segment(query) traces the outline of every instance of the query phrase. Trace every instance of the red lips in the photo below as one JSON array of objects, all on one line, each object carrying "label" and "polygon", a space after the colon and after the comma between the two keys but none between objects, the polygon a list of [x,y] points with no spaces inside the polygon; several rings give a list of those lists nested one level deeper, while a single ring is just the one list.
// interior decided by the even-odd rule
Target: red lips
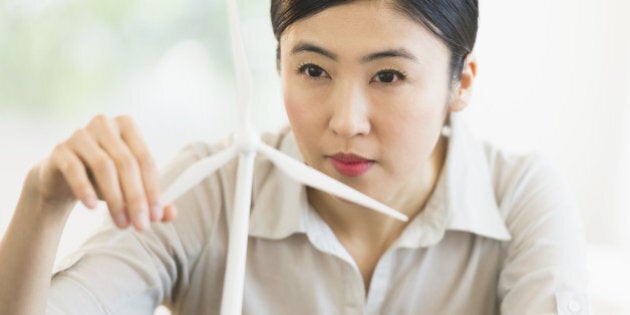
[{"label": "red lips", "polygon": [[352,154],[347,154],[339,153],[329,157],[333,166],[341,175],[353,177],[357,177],[362,175],[366,173],[371,168],[375,161],[364,158],[358,155]]}]

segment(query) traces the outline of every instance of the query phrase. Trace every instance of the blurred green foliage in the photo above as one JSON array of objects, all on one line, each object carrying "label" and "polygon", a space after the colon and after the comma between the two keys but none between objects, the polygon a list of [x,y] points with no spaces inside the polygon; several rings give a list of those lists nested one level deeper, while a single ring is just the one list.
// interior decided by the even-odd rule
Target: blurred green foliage
[{"label": "blurred green foliage", "polygon": [[[121,81],[157,61],[167,48],[184,39],[197,40],[205,45],[208,51],[222,68],[212,70],[216,72],[231,72],[231,63],[228,44],[226,8],[223,0],[189,1],[167,0],[5,0],[0,3],[0,110],[44,110],[65,111],[90,103],[106,94]],[[251,4],[268,6],[267,1],[241,1],[240,6]],[[241,10],[246,17],[250,5]]]}]

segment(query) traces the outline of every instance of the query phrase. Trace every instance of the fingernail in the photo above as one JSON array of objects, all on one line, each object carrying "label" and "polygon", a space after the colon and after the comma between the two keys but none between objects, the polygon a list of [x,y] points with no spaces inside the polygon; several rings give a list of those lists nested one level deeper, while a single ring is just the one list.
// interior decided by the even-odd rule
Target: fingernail
[{"label": "fingernail", "polygon": [[119,213],[114,216],[114,220],[117,226],[121,228],[122,228],[126,227],[127,223],[126,215],[123,213]]},{"label": "fingernail", "polygon": [[171,212],[174,219],[178,214],[178,209],[173,205],[171,205]]},{"label": "fingernail", "polygon": [[85,205],[90,209],[92,209],[96,208],[97,204],[97,199],[91,196],[89,197],[87,197],[84,201]]}]

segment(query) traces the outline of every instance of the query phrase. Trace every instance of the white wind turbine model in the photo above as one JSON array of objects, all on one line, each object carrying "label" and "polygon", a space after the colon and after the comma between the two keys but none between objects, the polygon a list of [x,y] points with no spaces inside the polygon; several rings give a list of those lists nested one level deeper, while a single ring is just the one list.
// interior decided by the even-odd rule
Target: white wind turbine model
[{"label": "white wind turbine model", "polygon": [[291,178],[305,185],[318,189],[400,220],[408,221],[406,216],[312,168],[278,151],[260,140],[251,123],[252,79],[248,66],[238,20],[236,0],[227,0],[233,60],[237,83],[239,123],[234,142],[231,146],[209,157],[202,159],[189,167],[164,191],[163,200],[166,204],[170,203],[228,162],[237,156],[239,156],[234,206],[230,220],[228,253],[221,308],[221,315],[240,315],[242,311],[242,303],[245,272],[254,161],[257,152],[267,158],[278,168]]}]

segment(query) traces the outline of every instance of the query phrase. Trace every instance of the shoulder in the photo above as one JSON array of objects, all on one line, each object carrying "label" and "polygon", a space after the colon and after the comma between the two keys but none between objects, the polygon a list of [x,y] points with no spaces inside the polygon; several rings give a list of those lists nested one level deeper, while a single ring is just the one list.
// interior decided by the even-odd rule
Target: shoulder
[{"label": "shoulder", "polygon": [[557,170],[550,158],[539,152],[516,153],[505,150],[486,142],[482,143],[487,161],[497,203],[502,212],[503,216],[507,219],[517,214],[515,210],[526,208],[527,205],[535,205],[549,207],[562,207],[576,208],[568,184]]},{"label": "shoulder", "polygon": [[504,252],[503,264],[498,285],[502,312],[513,310],[526,309],[539,313],[570,308],[570,303],[588,306],[586,261],[585,256],[585,239],[583,224],[575,198],[568,184],[556,169],[550,159],[539,153],[510,153],[485,143],[484,148],[499,210],[512,237],[511,241],[503,244]]},{"label": "shoulder", "polygon": [[533,248],[544,249],[548,257],[544,259],[539,259],[541,263],[548,260],[552,260],[554,264],[564,265],[568,271],[578,267],[583,267],[584,223],[581,217],[578,205],[568,183],[559,173],[549,158],[539,153],[515,154],[484,144],[489,167],[492,177],[497,204],[507,227],[512,237],[512,241],[508,245],[508,256],[516,257]]}]

